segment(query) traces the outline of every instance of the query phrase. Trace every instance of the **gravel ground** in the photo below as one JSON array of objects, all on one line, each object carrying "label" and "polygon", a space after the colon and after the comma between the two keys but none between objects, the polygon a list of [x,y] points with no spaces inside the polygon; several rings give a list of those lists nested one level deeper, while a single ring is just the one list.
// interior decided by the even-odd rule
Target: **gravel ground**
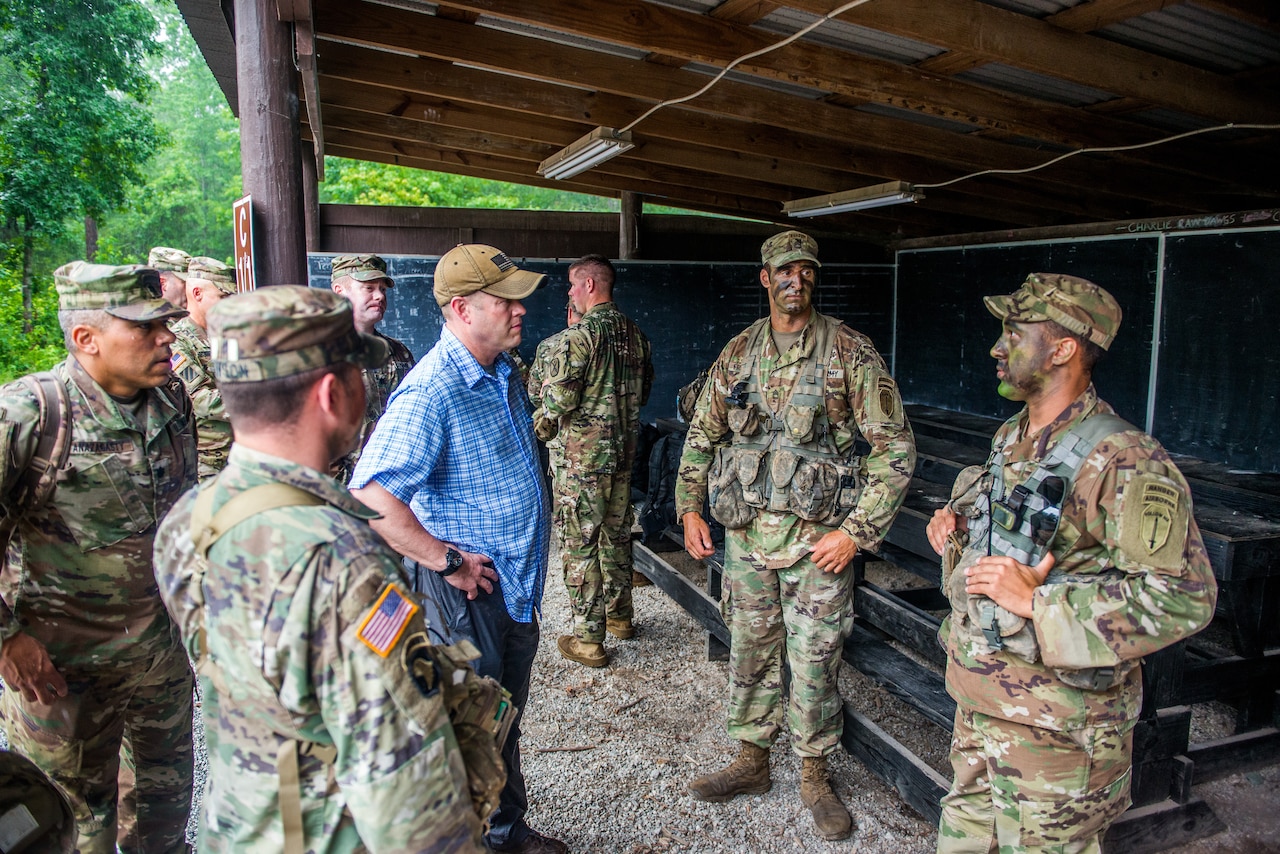
[{"label": "gravel ground", "polygon": [[[570,630],[569,604],[560,579],[559,561],[554,556],[545,598],[542,638],[534,667],[531,700],[524,719],[523,760],[531,808],[527,819],[540,831],[564,840],[575,854],[650,854],[657,851],[696,854],[763,854],[775,852],[858,852],[865,854],[921,854],[934,850],[936,829],[903,804],[894,791],[840,749],[831,759],[833,786],[853,813],[858,826],[851,840],[833,843],[819,839],[798,796],[800,764],[783,733],[772,753],[773,790],[764,795],[740,797],[724,804],[701,803],[688,796],[685,785],[693,776],[723,767],[737,749],[725,732],[726,666],[705,660],[704,631],[656,586],[635,589],[637,637],[628,641],[606,640],[612,660],[607,668],[589,669],[560,657],[555,639]],[[1228,825],[1228,831],[1174,850],[1179,854],[1262,854],[1280,850],[1280,766],[1235,775],[1195,789]],[[947,776],[946,740],[933,725],[847,666],[841,678],[842,693],[850,702]],[[1218,703],[1196,707],[1195,739],[1227,735],[1232,710]],[[197,748],[196,808],[206,772],[203,751]],[[202,724],[197,706],[196,741],[201,742]],[[0,727],[0,747],[8,746]],[[194,840],[195,815],[188,835]]]}]

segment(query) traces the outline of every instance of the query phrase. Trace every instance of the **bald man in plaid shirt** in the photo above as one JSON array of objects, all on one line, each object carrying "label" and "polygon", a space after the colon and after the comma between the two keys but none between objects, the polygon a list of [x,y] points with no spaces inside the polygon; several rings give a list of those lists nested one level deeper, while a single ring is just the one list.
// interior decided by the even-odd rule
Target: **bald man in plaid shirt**
[{"label": "bald man in plaid shirt", "polygon": [[[460,245],[441,258],[435,271],[434,294],[446,321],[438,343],[408,374],[391,398],[350,480],[354,495],[383,516],[372,524],[402,556],[418,591],[425,593],[435,629],[472,640],[482,654],[473,664],[479,674],[497,679],[511,693],[513,703],[523,710],[528,700],[531,670],[539,639],[538,612],[546,578],[551,510],[540,468],[529,403],[517,367],[506,351],[520,344],[524,309],[521,301],[545,283],[545,275],[521,270],[494,246]],[[567,846],[532,830],[524,819],[528,804],[519,758],[520,723],[518,717],[503,752],[508,778],[485,841],[496,851],[565,854]]]}]

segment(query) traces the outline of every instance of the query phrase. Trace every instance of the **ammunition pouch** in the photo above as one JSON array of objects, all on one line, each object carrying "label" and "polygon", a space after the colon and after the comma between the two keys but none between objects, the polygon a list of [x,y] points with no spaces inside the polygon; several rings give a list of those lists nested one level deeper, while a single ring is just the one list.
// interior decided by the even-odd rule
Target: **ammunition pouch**
[{"label": "ammunition pouch", "polygon": [[471,642],[464,639],[451,646],[430,646],[435,663],[439,667],[443,697],[465,765],[473,808],[487,828],[489,818],[499,806],[499,797],[507,778],[502,751],[519,711],[511,704],[511,694],[494,679],[477,675],[469,664],[481,655]]}]

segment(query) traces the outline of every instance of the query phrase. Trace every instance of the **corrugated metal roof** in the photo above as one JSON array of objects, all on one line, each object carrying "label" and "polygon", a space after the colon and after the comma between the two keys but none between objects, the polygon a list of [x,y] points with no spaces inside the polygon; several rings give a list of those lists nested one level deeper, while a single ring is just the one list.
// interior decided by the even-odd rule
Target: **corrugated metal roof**
[{"label": "corrugated metal roof", "polygon": [[1072,106],[1084,106],[1113,99],[1116,95],[1095,88],[1084,86],[1049,76],[999,63],[989,63],[983,66],[955,75],[956,79],[980,84],[996,89]]},{"label": "corrugated metal roof", "polygon": [[[751,85],[803,98],[816,100],[831,94],[831,91],[776,80],[734,70],[725,75],[725,80]],[[682,66],[683,70],[713,76],[719,73],[722,67],[703,63],[692,62]]]},{"label": "corrugated metal roof", "polygon": [[1090,0],[979,0],[988,5],[1016,12],[1033,17],[1042,18],[1049,16],[1089,1]]},{"label": "corrugated metal roof", "polygon": [[485,16],[480,16],[476,21],[476,25],[500,31],[543,40],[548,42],[585,49],[633,60],[639,60],[649,55],[649,51],[640,50],[613,43],[542,27]]},{"label": "corrugated metal roof", "polygon": [[[804,37],[802,41],[831,46],[859,54],[906,64],[912,64],[945,52],[941,47],[843,22],[837,19],[828,21]],[[818,20],[819,16],[784,7],[777,10],[758,22],[755,27],[774,33],[791,34]]]},{"label": "corrugated metal roof", "polygon": [[857,110],[949,131],[963,133],[968,133],[975,130],[974,126],[970,124],[951,120],[935,116],[916,110],[904,109],[877,103],[868,103],[857,106]]},{"label": "corrugated metal roof", "polygon": [[653,5],[664,6],[702,14],[708,12],[721,4],[722,0],[645,0]]},{"label": "corrugated metal roof", "polygon": [[1236,72],[1280,63],[1280,34],[1194,5],[1182,4],[1146,14],[1098,31],[1095,35],[1207,69],[1225,72]]}]

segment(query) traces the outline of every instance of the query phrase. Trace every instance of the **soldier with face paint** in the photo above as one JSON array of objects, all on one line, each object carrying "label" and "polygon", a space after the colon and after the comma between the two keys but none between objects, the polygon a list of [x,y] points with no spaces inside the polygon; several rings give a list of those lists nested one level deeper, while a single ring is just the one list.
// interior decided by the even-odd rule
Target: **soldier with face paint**
[{"label": "soldier with face paint", "polygon": [[992,351],[1001,396],[1027,405],[996,432],[988,465],[963,471],[947,507],[936,512],[926,534],[943,559],[943,584],[953,607],[939,634],[948,650],[947,688],[957,702],[951,757],[955,779],[942,804],[938,852],[1096,852],[1105,830],[1130,805],[1132,730],[1142,703],[1140,659],[1203,629],[1214,613],[1216,585],[1183,478],[1157,440],[1118,418],[1091,385],[1093,366],[1115,338],[1122,312],[1111,294],[1086,279],[1036,272],[1012,295],[985,297],[986,306],[1003,324]]},{"label": "soldier with face paint", "polygon": [[[762,245],[760,281],[769,294],[770,314],[733,339],[720,354],[699,397],[680,463],[675,496],[689,554],[699,559],[713,555],[710,531],[701,513],[705,499],[726,530],[723,610],[731,635],[728,733],[742,743],[738,758],[725,769],[696,778],[688,787],[696,799],[715,802],[770,790],[768,751],[781,729],[783,714],[782,666],[784,655],[792,674],[787,713],[793,748],[802,758],[801,800],[811,809],[818,832],[826,839],[842,839],[852,832],[852,818],[831,789],[825,758],[838,747],[843,721],[837,683],[842,644],[852,625],[853,574],[843,571],[859,550],[878,547],[901,505],[915,462],[914,440],[894,381],[869,338],[811,308],[819,267],[816,241],[802,232],[788,231],[770,238]],[[858,434],[870,444],[870,454],[860,459],[853,455]]]}]

